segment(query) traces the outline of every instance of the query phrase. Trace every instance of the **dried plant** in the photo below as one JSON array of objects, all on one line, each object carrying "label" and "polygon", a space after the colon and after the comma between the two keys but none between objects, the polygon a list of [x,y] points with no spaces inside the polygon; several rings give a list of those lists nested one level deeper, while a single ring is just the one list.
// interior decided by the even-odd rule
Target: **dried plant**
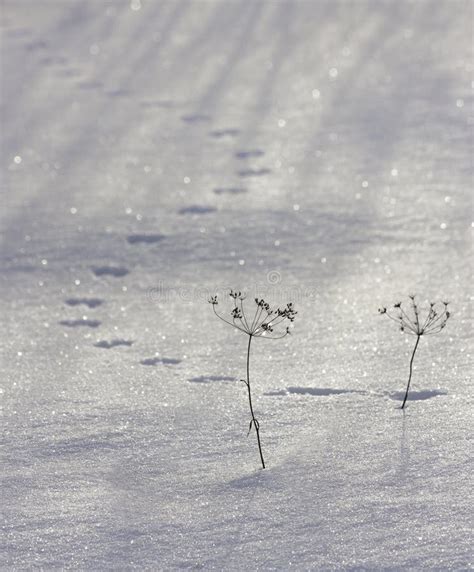
[{"label": "dried plant", "polygon": [[[451,314],[448,309],[448,302],[430,302],[428,308],[422,311],[415,299],[415,295],[409,295],[410,302],[404,304],[401,302],[396,303],[390,311],[385,307],[379,309],[379,313],[387,316],[397,324],[402,332],[411,335],[416,336],[416,342],[410,359],[408,384],[401,409],[404,409],[407,400],[412,374],[414,357],[421,337],[436,334],[443,330]],[[425,314],[423,318],[422,313]]]},{"label": "dried plant", "polygon": [[259,337],[266,339],[280,339],[290,334],[290,329],[286,322],[293,322],[297,313],[294,309],[293,303],[288,303],[284,309],[273,309],[262,299],[255,298],[254,301],[256,306],[254,314],[246,314],[244,307],[245,296],[239,291],[231,290],[229,295],[233,302],[233,307],[228,318],[217,312],[218,301],[217,296],[213,296],[209,301],[216,316],[221,320],[248,336],[247,357],[247,378],[243,381],[247,388],[251,420],[249,424],[248,435],[253,426],[255,430],[262,467],[265,468],[260,436],[260,424],[255,416],[252,401],[250,378],[250,352],[252,339]]}]

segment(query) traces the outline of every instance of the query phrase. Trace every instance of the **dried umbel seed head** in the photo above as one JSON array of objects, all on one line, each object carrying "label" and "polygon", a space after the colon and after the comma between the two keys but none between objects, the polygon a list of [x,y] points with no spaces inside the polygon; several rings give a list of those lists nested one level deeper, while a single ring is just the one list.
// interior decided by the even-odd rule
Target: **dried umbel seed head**
[{"label": "dried umbel seed head", "polygon": [[430,302],[427,308],[423,309],[416,300],[416,296],[412,294],[409,297],[409,303],[398,302],[393,306],[394,312],[390,312],[384,307],[378,310],[380,314],[385,314],[399,325],[401,331],[408,334],[417,336],[428,335],[432,335],[438,333],[445,328],[447,321],[451,316],[451,313],[447,310],[449,302]]},{"label": "dried umbel seed head", "polygon": [[230,312],[230,319],[218,313],[215,307],[218,305],[217,296],[212,296],[208,302],[212,304],[214,312],[221,320],[241,331],[251,336],[260,337],[264,337],[268,339],[276,339],[284,337],[290,333],[289,328],[282,325],[286,321],[293,322],[297,313],[292,302],[288,303],[285,308],[272,309],[269,304],[264,299],[254,298],[256,308],[253,315],[246,313],[244,306],[245,296],[239,291],[235,290],[231,290],[229,295],[232,300],[234,305]]},{"label": "dried umbel seed head", "polygon": [[242,315],[241,311],[237,308],[234,308],[231,312],[231,314],[234,320],[237,319],[242,319]]},{"label": "dried umbel seed head", "polygon": [[240,299],[238,300],[242,300],[245,298],[240,291],[236,291],[230,290],[229,296],[235,300]]}]

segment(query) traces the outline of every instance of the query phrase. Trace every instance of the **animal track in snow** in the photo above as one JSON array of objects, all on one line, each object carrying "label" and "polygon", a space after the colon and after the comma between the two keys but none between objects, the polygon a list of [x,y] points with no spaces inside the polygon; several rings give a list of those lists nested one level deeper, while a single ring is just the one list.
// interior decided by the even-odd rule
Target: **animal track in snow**
[{"label": "animal track in snow", "polygon": [[202,205],[192,205],[190,206],[181,208],[178,212],[183,215],[184,214],[197,214],[199,215],[212,213],[217,211],[218,210],[214,207]]},{"label": "animal track in snow", "polygon": [[38,40],[34,40],[30,42],[25,45],[25,50],[31,52],[36,52],[40,50],[43,50],[48,49],[48,45],[46,41],[40,39]]},{"label": "animal track in snow", "polygon": [[110,341],[104,340],[98,341],[98,342],[94,344],[94,347],[106,349],[110,349],[119,346],[123,346],[130,347],[134,343],[132,340],[118,339],[114,339]]},{"label": "animal track in snow", "polygon": [[148,358],[140,361],[141,366],[142,365],[151,366],[160,365],[158,364],[167,365],[175,365],[180,364],[182,360],[174,358]]},{"label": "animal track in snow", "polygon": [[258,177],[266,175],[272,172],[271,171],[271,170],[267,168],[251,168],[247,169],[239,170],[237,173],[241,178]]},{"label": "animal track in snow", "polygon": [[65,303],[70,306],[84,305],[92,309],[97,307],[103,304],[104,300],[97,298],[70,298],[65,300]]},{"label": "animal track in snow", "polygon": [[154,244],[159,242],[163,240],[166,236],[159,234],[132,234],[127,237],[127,242],[130,244],[138,244],[142,243],[149,244]]},{"label": "animal track in snow", "polygon": [[68,59],[62,56],[47,56],[39,60],[38,64],[42,66],[63,66],[67,64],[68,64]]},{"label": "animal track in snow", "polygon": [[77,87],[82,90],[92,90],[96,89],[97,90],[101,89],[103,86],[102,82],[98,81],[82,81],[77,84]]},{"label": "animal track in snow", "polygon": [[240,151],[235,153],[235,157],[238,159],[244,159],[260,157],[264,155],[264,151],[257,149],[253,150],[243,151]]},{"label": "animal track in snow", "polygon": [[57,77],[74,78],[80,77],[82,74],[81,70],[80,70],[76,68],[65,68],[67,69],[59,70],[56,74]]},{"label": "animal track in snow", "polygon": [[168,109],[176,107],[177,105],[176,103],[170,100],[145,100],[139,103],[141,108],[148,109],[157,109],[161,108]]},{"label": "animal track in snow", "polygon": [[203,114],[192,114],[188,115],[181,116],[181,120],[186,123],[192,124],[196,123],[200,123],[209,122],[211,118],[209,115]]},{"label": "animal track in snow", "polygon": [[100,266],[98,267],[93,267],[92,269],[93,273],[97,276],[104,276],[123,277],[129,273],[128,269],[124,267],[112,266]]},{"label": "animal track in snow", "polygon": [[119,88],[119,89],[105,91],[105,95],[111,98],[127,97],[131,95],[131,92],[128,90]]},{"label": "animal track in snow", "polygon": [[223,382],[237,381],[236,380],[236,378],[229,376],[216,376],[210,375],[208,376],[199,376],[188,379],[189,382],[198,383]]},{"label": "animal track in snow", "polygon": [[209,133],[210,137],[221,139],[219,138],[231,137],[235,137],[240,133],[240,129],[230,128],[226,128],[228,129],[214,130]]},{"label": "animal track in snow", "polygon": [[32,35],[32,29],[30,28],[24,27],[22,28],[13,28],[7,29],[6,33],[9,37],[16,38],[24,38],[28,37]]},{"label": "animal track in snow", "polygon": [[247,189],[240,187],[221,187],[219,188],[214,188],[213,192],[218,195],[229,194],[234,195],[239,194],[243,194],[248,192]]},{"label": "animal track in snow", "polygon": [[67,320],[60,320],[59,324],[64,326],[76,328],[77,327],[85,327],[96,328],[102,323],[98,320],[84,318],[83,319]]}]

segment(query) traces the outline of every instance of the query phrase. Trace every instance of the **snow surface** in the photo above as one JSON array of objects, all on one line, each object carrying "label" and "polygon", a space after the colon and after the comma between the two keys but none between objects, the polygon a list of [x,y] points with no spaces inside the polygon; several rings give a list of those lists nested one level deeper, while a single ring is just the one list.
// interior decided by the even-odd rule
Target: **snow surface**
[{"label": "snow surface", "polygon": [[[1,280],[3,399],[2,569],[163,570],[466,570],[471,566],[471,487],[472,249],[472,1],[319,1],[3,0],[1,4],[2,60],[2,219]],[[254,433],[246,437],[249,415],[244,386],[246,338],[216,320],[206,300],[232,286],[279,303],[293,300],[299,311],[292,336],[280,341],[255,340],[250,374],[268,469],[261,471]],[[376,312],[412,292],[425,299],[449,298],[454,316],[442,334],[421,340],[408,408],[400,410],[413,340]]]}]

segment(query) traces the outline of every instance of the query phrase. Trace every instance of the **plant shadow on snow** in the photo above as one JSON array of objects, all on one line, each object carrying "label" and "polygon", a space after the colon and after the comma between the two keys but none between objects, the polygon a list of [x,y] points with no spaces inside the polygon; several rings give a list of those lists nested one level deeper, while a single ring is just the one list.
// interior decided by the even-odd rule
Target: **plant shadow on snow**
[{"label": "plant shadow on snow", "polygon": [[109,450],[118,450],[129,446],[128,441],[123,433],[110,431],[86,436],[87,437],[74,437],[69,439],[65,439],[54,443],[54,446],[41,448],[38,452],[38,457],[61,457],[65,455],[82,455],[85,453],[94,453],[103,452]]},{"label": "plant shadow on snow", "polygon": [[285,389],[272,391],[264,393],[265,396],[286,396],[294,394],[301,395],[309,395],[319,397],[346,394],[358,394],[363,395],[368,392],[362,390],[340,389],[327,388],[309,387],[290,386]]},{"label": "plant shadow on snow", "polygon": [[237,381],[236,377],[226,376],[219,376],[211,375],[207,376],[201,375],[203,376],[198,376],[188,379],[189,382],[196,383],[201,383],[222,382],[230,382]]},{"label": "plant shadow on snow", "polygon": [[233,488],[238,489],[244,489],[257,486],[255,485],[268,485],[269,483],[268,477],[266,477],[269,473],[262,470],[258,470],[258,471],[238,477],[228,481],[227,485]]},{"label": "plant shadow on snow", "polygon": [[[410,391],[407,401],[416,401],[427,400],[436,397],[444,396],[448,395],[448,392],[444,390],[421,390],[417,391]],[[398,391],[391,393],[386,393],[392,400],[399,401],[403,401],[405,396],[406,391]]]}]

